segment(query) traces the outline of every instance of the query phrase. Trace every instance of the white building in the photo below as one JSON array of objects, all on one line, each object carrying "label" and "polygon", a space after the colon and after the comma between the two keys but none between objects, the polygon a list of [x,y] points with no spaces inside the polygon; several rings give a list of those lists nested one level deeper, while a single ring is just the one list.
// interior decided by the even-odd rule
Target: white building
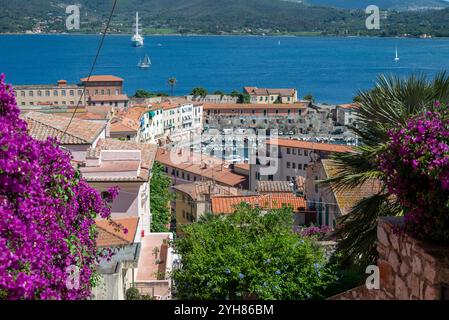
[{"label": "white building", "polygon": [[321,159],[327,158],[332,152],[350,152],[351,148],[347,146],[321,143],[315,143],[297,140],[287,139],[272,139],[267,142],[265,151],[262,149],[252,152],[250,162],[250,190],[255,192],[258,181],[293,181],[297,176],[305,177],[307,168],[311,164]]},{"label": "white building", "polygon": [[356,103],[353,103],[349,104],[345,104],[337,105],[336,110],[336,116],[337,124],[347,126],[356,126],[358,115],[357,111],[359,107],[360,106]]}]

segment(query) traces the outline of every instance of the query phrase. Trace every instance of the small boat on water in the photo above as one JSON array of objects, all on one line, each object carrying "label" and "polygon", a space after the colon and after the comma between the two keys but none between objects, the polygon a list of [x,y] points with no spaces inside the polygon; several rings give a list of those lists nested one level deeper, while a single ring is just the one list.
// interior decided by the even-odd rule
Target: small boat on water
[{"label": "small boat on water", "polygon": [[401,59],[399,57],[398,54],[398,50],[396,46],[396,55],[394,61],[397,62]]},{"label": "small boat on water", "polygon": [[138,67],[144,69],[150,68],[151,65],[151,61],[148,55],[146,54],[143,60],[141,58],[138,64]]}]

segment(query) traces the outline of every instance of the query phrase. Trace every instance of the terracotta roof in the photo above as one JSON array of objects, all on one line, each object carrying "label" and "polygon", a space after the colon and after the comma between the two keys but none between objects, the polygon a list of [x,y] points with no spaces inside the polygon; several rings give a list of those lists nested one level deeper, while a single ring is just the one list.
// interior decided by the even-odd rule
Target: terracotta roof
[{"label": "terracotta roof", "polygon": [[341,104],[337,105],[337,107],[345,109],[358,109],[360,108],[360,104],[358,103],[350,103],[348,104]]},{"label": "terracotta roof", "polygon": [[131,127],[127,125],[120,120],[115,120],[117,121],[111,122],[110,129],[110,133],[130,133],[128,132],[137,133],[138,129],[134,128]]},{"label": "terracotta roof", "polygon": [[[373,179],[367,181],[363,184],[355,188],[348,189],[342,190],[337,190],[331,185],[331,189],[332,189],[338,205],[342,214],[344,215],[348,214],[351,210],[360,200],[378,193],[381,191],[381,181]],[[339,174],[341,170],[339,167],[337,167],[333,161],[329,159],[322,159],[321,162],[325,171],[327,178],[333,177]]]},{"label": "terracotta roof", "polygon": [[[180,161],[174,162],[171,155],[171,152],[175,152],[174,157],[176,159],[177,150],[170,151],[163,148],[159,148],[157,153],[156,160],[165,165],[185,171],[189,173],[204,177],[208,179],[213,180],[223,185],[230,186],[238,186],[247,182],[247,176],[241,175],[233,172],[226,164],[222,166],[222,162],[220,159],[204,155],[202,156],[197,153],[193,153],[192,158],[189,160],[190,152],[184,150],[182,156],[179,156]],[[202,157],[203,164],[201,164],[201,159]]]},{"label": "terracotta roof", "polygon": [[293,189],[290,181],[257,181],[256,191],[260,193],[292,193]]},{"label": "terracotta roof", "polygon": [[258,206],[263,209],[277,209],[282,208],[283,205],[292,205],[294,212],[305,210],[306,206],[305,201],[303,197],[298,197],[292,194],[264,194],[266,195],[252,196],[216,196],[211,198],[212,202],[212,213],[217,214],[223,213],[226,214],[232,214],[235,210],[235,206],[243,202],[248,203],[254,206]]},{"label": "terracotta roof", "polygon": [[[153,166],[157,149],[157,145],[146,143],[140,143],[128,141],[123,141],[107,138],[109,139],[100,139],[95,149],[89,149],[87,153],[87,158],[92,159],[99,158],[102,150],[127,150],[131,151],[136,150],[141,150],[141,161],[137,176],[103,176],[94,177],[90,176],[84,178],[88,181],[138,181],[147,182],[150,178],[150,173]],[[116,161],[118,170],[124,169],[120,163],[124,161]],[[81,167],[81,173],[86,167]]]},{"label": "terracotta roof", "polygon": [[234,164],[234,167],[241,170],[249,171],[250,169],[250,164],[246,163],[238,163]]},{"label": "terracotta roof", "polygon": [[268,142],[268,144],[273,145],[277,145],[283,147],[288,147],[304,149],[321,151],[330,152],[337,152],[342,153],[349,152],[353,151],[352,147],[344,145],[331,144],[305,141],[289,139],[273,139]]},{"label": "terracotta roof", "polygon": [[283,96],[292,96],[295,94],[296,90],[297,89],[289,88],[284,89],[266,88],[248,87],[244,87],[244,91],[251,95],[270,95],[277,94]]},{"label": "terracotta roof", "polygon": [[108,82],[109,81],[119,81],[123,82],[124,80],[121,78],[115,76],[109,75],[94,75],[89,78],[89,81],[87,81],[88,79],[87,77],[85,78],[80,79],[82,83],[83,82],[96,82],[100,81],[100,82],[104,81]]},{"label": "terracotta roof", "polygon": [[227,110],[232,109],[239,110],[243,110],[247,109],[250,110],[255,109],[253,110],[276,109],[306,109],[310,102],[299,102],[292,104],[250,104],[228,103],[204,103],[203,107],[204,111],[211,110],[216,110],[218,109],[223,110],[223,109]]},{"label": "terracotta roof", "polygon": [[235,195],[240,194],[240,190],[236,188],[231,187],[227,187],[216,184],[212,181],[205,181],[201,182],[197,182],[181,184],[173,186],[172,188],[179,191],[189,195],[192,199],[196,200],[200,195],[208,194],[223,195]]},{"label": "terracotta roof", "polygon": [[96,220],[97,230],[98,230],[97,245],[100,247],[106,247],[121,246],[128,245],[133,243],[135,239],[139,221],[139,217],[129,217],[125,218],[113,218],[112,220],[127,229],[129,231],[125,234],[123,229],[117,230],[115,226],[110,224],[110,223],[107,219]]},{"label": "terracotta roof", "polygon": [[127,95],[125,94],[120,94],[118,95],[95,95],[89,96],[89,100],[91,101],[98,102],[120,101],[128,101],[129,99]]},{"label": "terracotta roof", "polygon": [[[104,130],[106,125],[89,121],[78,119],[74,117],[71,123],[70,122],[70,117],[62,116],[58,116],[50,114],[34,112],[30,112],[22,116],[28,124],[28,131],[33,138],[40,140],[45,140],[49,137],[58,138],[63,145],[69,145],[92,144]],[[69,124],[70,124],[64,137],[63,134]]]}]

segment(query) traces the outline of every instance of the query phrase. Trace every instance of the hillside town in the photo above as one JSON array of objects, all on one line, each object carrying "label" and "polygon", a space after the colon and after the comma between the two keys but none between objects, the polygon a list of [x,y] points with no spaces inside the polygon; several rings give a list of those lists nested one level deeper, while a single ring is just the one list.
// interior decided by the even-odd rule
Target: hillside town
[{"label": "hillside town", "polygon": [[[98,265],[104,283],[94,291],[95,299],[125,299],[128,288],[138,288],[140,293],[164,300],[173,298],[170,272],[181,260],[169,246],[170,240],[179,235],[179,226],[197,222],[206,214],[232,214],[237,204],[244,202],[266,209],[288,205],[294,208],[295,229],[311,225],[335,227],[337,218],[347,212],[349,204],[337,200],[345,196],[328,189],[315,186],[314,182],[333,174],[327,161],[332,152],[351,153],[351,146],[356,145],[358,139],[349,129],[358,122],[355,113],[358,104],[322,105],[306,100],[299,100],[297,89],[277,89],[250,87],[242,88],[249,97],[248,103],[239,103],[237,98],[223,95],[141,98],[133,97],[124,92],[124,79],[111,75],[94,75],[73,85],[59,79],[55,84],[13,86],[22,117],[27,123],[30,136],[39,140],[64,137],[60,142],[63,148],[71,152],[73,166],[78,166],[84,179],[100,193],[118,185],[120,191],[112,206],[112,218],[129,230],[125,236],[100,218],[97,222],[99,232],[98,247],[120,248],[112,260]],[[174,195],[170,203],[171,221],[165,233],[152,232],[152,209],[150,205],[150,182],[155,162],[162,165],[164,174],[171,179],[170,192]],[[266,162],[261,161],[262,150],[272,150],[270,158],[278,162],[276,170],[266,175],[262,174]],[[353,192],[352,200],[363,195]]]},{"label": "hillside town", "polygon": [[[316,270],[310,273],[306,267],[298,269],[317,286],[305,298],[316,296],[333,300],[360,299],[447,299],[447,291],[437,283],[447,280],[446,265],[424,245],[411,238],[402,239],[395,231],[401,218],[376,218],[382,208],[376,201],[390,203],[392,199],[375,172],[370,172],[365,159],[359,160],[361,152],[373,152],[365,145],[361,147],[359,140],[378,139],[371,131],[365,131],[367,120],[361,102],[333,105],[316,103],[311,99],[300,99],[296,88],[260,88],[246,85],[239,94],[197,94],[202,90],[192,90],[192,94],[184,96],[159,95],[145,98],[125,93],[123,78],[113,75],[92,75],[70,85],[65,79],[42,85],[17,84],[13,86],[16,104],[20,109],[20,119],[26,122],[27,136],[44,143],[58,142],[61,149],[70,154],[70,165],[84,181],[109,203],[110,217],[99,215],[95,217],[96,247],[114,253],[107,259],[100,259],[94,267],[100,278],[89,294],[92,300],[138,300],[211,299],[218,289],[202,290],[212,285],[209,281],[190,292],[191,283],[182,277],[201,282],[206,278],[201,272],[220,272],[227,278],[232,272],[242,284],[246,275],[239,264],[223,269],[223,255],[229,255],[228,259],[259,259],[267,247],[277,253],[263,258],[263,268],[268,268],[273,259],[286,259],[273,276],[278,277],[288,270],[291,254],[306,254],[294,262],[307,261]],[[335,259],[336,247],[350,248],[346,257],[365,267],[377,259],[384,287],[371,290],[367,282],[363,284],[363,271],[345,285],[334,279],[334,287],[322,284],[323,274],[333,276],[328,264]],[[217,296],[232,299],[263,299],[265,292],[258,293],[228,291]],[[344,162],[364,166],[368,175],[342,167]],[[201,256],[194,265],[186,255],[194,246]],[[278,242],[280,233],[293,245],[288,252]],[[341,238],[342,221],[355,230]],[[302,287],[282,293],[300,298]],[[384,154],[375,159],[385,166],[390,161]],[[213,237],[196,234],[209,229]],[[267,299],[285,297],[271,292]],[[375,215],[357,220],[361,213]],[[265,238],[253,237],[262,231]],[[252,254],[244,251],[254,245]],[[223,248],[214,241],[224,241]],[[366,239],[374,240],[364,247]]]}]

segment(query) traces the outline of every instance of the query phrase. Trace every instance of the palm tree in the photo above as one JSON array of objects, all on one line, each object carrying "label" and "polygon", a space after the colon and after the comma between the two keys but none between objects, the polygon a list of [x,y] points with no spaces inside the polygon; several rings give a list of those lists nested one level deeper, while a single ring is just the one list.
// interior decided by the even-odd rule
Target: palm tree
[{"label": "palm tree", "polygon": [[171,96],[174,96],[174,88],[178,81],[177,80],[175,77],[171,77],[168,79],[168,83],[171,88]]},{"label": "palm tree", "polygon": [[435,101],[449,102],[449,76],[443,72],[430,81],[424,76],[412,76],[404,80],[391,76],[380,76],[373,90],[359,92],[360,107],[358,113],[357,128],[351,128],[358,136],[360,140],[360,146],[355,148],[355,153],[347,154],[336,154],[332,156],[336,166],[338,174],[322,183],[331,183],[336,190],[342,191],[359,187],[368,180],[375,179],[380,181],[381,187],[378,193],[361,200],[354,207],[349,214],[341,218],[336,233],[340,240],[338,248],[343,262],[365,267],[375,262],[377,255],[375,243],[377,236],[377,221],[380,216],[399,216],[403,214],[402,208],[393,196],[389,195],[382,172],[377,167],[376,158],[384,149],[388,140],[388,130],[404,126],[407,120],[412,116],[423,112],[434,105]]}]

